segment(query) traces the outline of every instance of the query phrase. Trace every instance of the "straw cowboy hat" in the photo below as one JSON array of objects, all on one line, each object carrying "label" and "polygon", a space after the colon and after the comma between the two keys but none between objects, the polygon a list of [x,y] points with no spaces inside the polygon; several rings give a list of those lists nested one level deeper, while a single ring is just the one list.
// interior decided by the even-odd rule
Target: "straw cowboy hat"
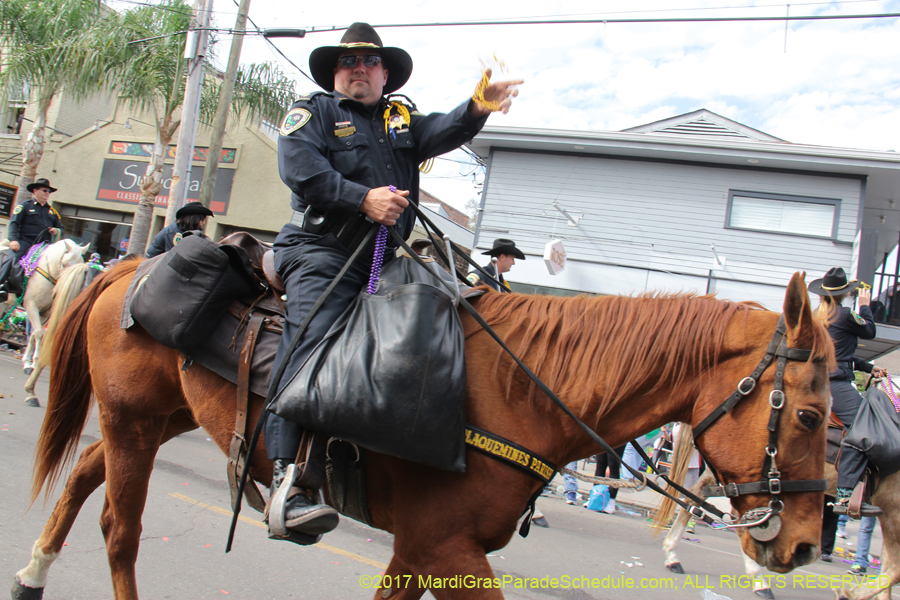
[{"label": "straw cowboy hat", "polygon": [[813,280],[808,287],[809,292],[822,296],[838,296],[846,294],[858,288],[861,282],[857,281],[848,281],[847,275],[843,269],[839,267],[835,267],[828,270],[824,277],[819,279]]},{"label": "straw cowboy hat", "polygon": [[337,46],[325,46],[317,48],[310,54],[309,63],[311,73],[315,81],[327,92],[334,91],[334,72],[339,56],[348,50],[372,48],[374,52],[381,56],[384,68],[388,70],[388,77],[383,90],[384,96],[401,88],[409,79],[413,66],[412,58],[407,52],[399,48],[384,47],[380,37],[371,25],[360,22],[351,24]]}]

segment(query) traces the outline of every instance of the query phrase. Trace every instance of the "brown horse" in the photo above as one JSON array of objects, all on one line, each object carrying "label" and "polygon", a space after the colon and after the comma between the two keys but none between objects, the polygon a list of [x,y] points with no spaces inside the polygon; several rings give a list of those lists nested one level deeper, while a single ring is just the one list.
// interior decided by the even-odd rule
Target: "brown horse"
[{"label": "brown horse", "polygon": [[[84,450],[33,552],[31,564],[17,574],[14,592],[29,598],[40,598],[50,564],[58,555],[81,505],[105,479],[107,483],[101,519],[116,600],[138,598],[135,565],[151,467],[160,444],[201,424],[224,452],[228,450],[234,421],[236,387],[196,364],[184,371],[181,354],[160,345],[139,327],[124,332],[119,325],[123,297],[137,263],[124,263],[99,278],[72,305],[55,337],[49,405],[37,450],[33,496],[58,479],[66,459],[73,455],[94,394],[100,408],[101,439]],[[615,446],[671,420],[699,423],[755,368],[771,339],[780,315],[752,305],[689,295],[587,298],[487,294],[477,301],[480,312],[584,422]],[[524,473],[478,453],[468,452],[466,473],[449,473],[373,452],[368,463],[368,508],[376,526],[394,534],[394,554],[385,575],[439,578],[461,576],[494,577],[485,554],[508,544],[529,501],[542,484]],[[601,450],[576,424],[548,401],[472,319],[464,316],[468,386],[467,413],[469,422],[515,442],[559,465]],[[786,397],[778,438],[778,464],[784,479],[817,479],[823,477],[829,369],[834,363],[831,339],[812,316],[802,274],[793,275],[783,304],[788,346],[812,350],[811,361],[789,361],[784,378]],[[770,411],[768,398],[775,378],[774,367],[763,374],[756,389],[701,436],[699,444],[725,482],[746,482],[760,480]],[[785,493],[781,533],[765,544],[744,535],[744,551],[772,570],[784,572],[816,560],[821,530],[822,492]],[[502,599],[500,589],[432,589],[436,599]],[[266,483],[272,467],[259,447],[250,468],[255,479]],[[426,589],[379,589],[375,598],[419,599]],[[769,495],[751,495],[733,501],[738,514],[767,504]],[[254,398],[248,418],[257,419],[263,400]],[[481,493],[490,486],[504,489],[502,498]]]}]

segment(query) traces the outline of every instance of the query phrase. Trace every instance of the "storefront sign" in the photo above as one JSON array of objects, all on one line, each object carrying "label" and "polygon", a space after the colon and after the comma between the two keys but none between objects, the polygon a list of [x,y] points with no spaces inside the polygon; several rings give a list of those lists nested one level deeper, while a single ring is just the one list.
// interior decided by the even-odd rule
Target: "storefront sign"
[{"label": "storefront sign", "polygon": [[17,187],[1,183],[0,184],[0,217],[9,218],[11,214],[12,209],[18,189]]},{"label": "storefront sign", "polygon": [[564,270],[566,262],[566,254],[561,240],[552,240],[546,244],[543,258],[548,270],[551,275],[556,275]]},{"label": "storefront sign", "polygon": [[[141,183],[144,179],[148,163],[124,160],[105,159],[103,166],[97,197],[98,200],[121,203],[136,204],[141,200]],[[214,213],[222,215],[227,213],[234,177],[234,169],[225,169],[219,168],[210,208]],[[173,166],[166,164],[163,169],[162,188],[156,197],[155,204],[161,207],[167,206],[169,191],[171,187]],[[187,196],[188,201],[199,200],[200,185],[205,169],[198,166],[193,166]]]}]

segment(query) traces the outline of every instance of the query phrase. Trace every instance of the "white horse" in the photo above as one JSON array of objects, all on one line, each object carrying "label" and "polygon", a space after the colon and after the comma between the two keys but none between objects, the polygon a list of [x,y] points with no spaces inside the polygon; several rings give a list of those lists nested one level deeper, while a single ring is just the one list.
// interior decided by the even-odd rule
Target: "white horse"
[{"label": "white horse", "polygon": [[[59,277],[65,268],[84,263],[83,254],[88,250],[89,245],[80,246],[73,241],[65,239],[48,245],[42,250],[36,269],[28,279],[22,300],[22,306],[26,311],[32,331],[22,360],[25,374],[31,375],[34,369],[34,357],[39,356],[43,331],[44,319],[53,302],[53,292]],[[31,406],[39,406],[37,399],[32,396],[25,401]],[[0,245],[0,252],[8,246],[8,241]]]},{"label": "white horse", "polygon": [[[51,348],[53,336],[55,329],[66,309],[84,288],[93,267],[86,263],[80,263],[64,269],[58,278],[57,284],[53,289],[53,297],[51,309],[44,313],[45,328],[40,343],[46,348]],[[33,364],[33,368],[25,385],[26,397],[25,402],[30,406],[40,406],[39,400],[34,393],[34,387],[41,373],[50,364],[50,352],[35,353]]]},{"label": "white horse", "polygon": [[[900,471],[882,479],[872,499],[873,504],[883,509],[884,513],[880,518],[883,538],[881,576],[871,576],[867,579],[863,576],[858,577],[859,586],[834,590],[836,600],[891,600],[891,587],[900,582]],[[685,531],[690,515],[680,507],[674,522],[663,543],[666,569],[676,573],[684,573],[683,567],[675,552],[676,547]],[[742,552],[746,574],[753,583],[753,591],[757,596],[768,599],[775,598],[770,585],[771,578],[764,576],[762,568]],[[702,491],[703,486],[714,485],[714,477],[708,469],[689,490],[697,496],[706,499]],[[835,493],[837,474],[833,464],[825,464],[830,495]],[[689,435],[686,440],[678,440],[676,451],[683,446],[689,450],[693,450],[693,439]],[[660,517],[669,518],[663,514],[665,508],[661,506],[659,510]]]}]

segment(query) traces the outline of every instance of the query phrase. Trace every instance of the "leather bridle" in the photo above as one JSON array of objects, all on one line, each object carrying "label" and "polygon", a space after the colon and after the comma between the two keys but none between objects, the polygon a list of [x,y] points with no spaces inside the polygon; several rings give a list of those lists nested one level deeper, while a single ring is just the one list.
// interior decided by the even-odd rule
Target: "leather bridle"
[{"label": "leather bridle", "polygon": [[[703,492],[707,497],[722,496],[733,498],[743,495],[768,494],[770,499],[767,507],[756,508],[745,513],[738,523],[726,524],[728,528],[748,528],[748,532],[754,539],[764,542],[774,539],[782,528],[780,514],[784,509],[784,502],[780,499],[783,493],[824,491],[827,487],[826,479],[804,480],[783,480],[776,464],[778,431],[781,412],[787,402],[784,390],[784,374],[787,360],[809,361],[812,350],[787,347],[785,319],[781,315],[765,355],[751,375],[741,380],[734,392],[693,429],[695,443],[703,433],[723,415],[730,412],[738,403],[755,389],[761,376],[776,357],[774,388],[769,395],[770,414],[767,428],[769,433],[760,481],[739,484],[735,483],[704,487]],[[717,481],[721,480],[713,468]]]}]

